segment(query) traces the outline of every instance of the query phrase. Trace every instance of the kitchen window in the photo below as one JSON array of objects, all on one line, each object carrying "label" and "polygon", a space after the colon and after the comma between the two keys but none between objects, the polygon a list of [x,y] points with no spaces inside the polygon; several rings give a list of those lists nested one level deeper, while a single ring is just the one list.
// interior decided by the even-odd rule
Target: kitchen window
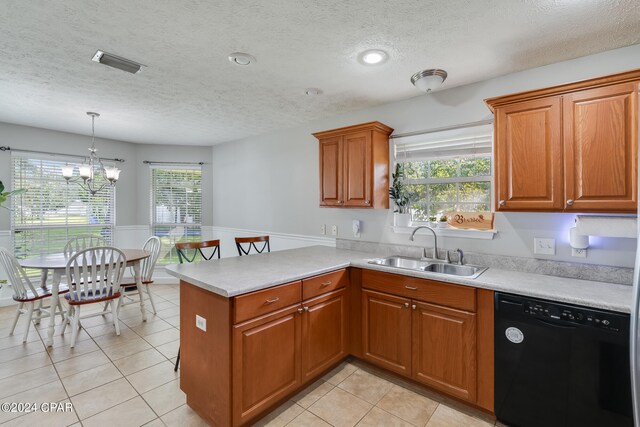
[{"label": "kitchen window", "polygon": [[476,212],[491,211],[493,182],[492,169],[492,125],[480,125],[397,138],[395,142],[396,161],[403,165],[406,183],[412,196],[411,212],[413,222],[426,222],[455,211]]},{"label": "kitchen window", "polygon": [[179,262],[175,247],[175,243],[202,240],[201,221],[202,204],[201,189],[201,167],[182,168],[177,166],[165,167],[150,165],[152,186],[151,197],[151,220],[152,234],[160,238],[162,245],[161,253],[158,260],[159,264],[175,263]]},{"label": "kitchen window", "polygon": [[[115,225],[115,187],[107,185],[95,195],[75,184],[68,184],[62,176],[61,167],[67,164],[76,166],[74,173],[78,175],[78,159],[61,156],[34,157],[31,153],[12,153],[12,189],[25,188],[26,192],[12,198],[11,207],[11,225],[14,253],[19,258],[24,258],[62,252],[66,243],[70,238],[80,235],[95,235],[103,238],[107,244],[112,244]],[[104,166],[113,166],[106,161]]]}]

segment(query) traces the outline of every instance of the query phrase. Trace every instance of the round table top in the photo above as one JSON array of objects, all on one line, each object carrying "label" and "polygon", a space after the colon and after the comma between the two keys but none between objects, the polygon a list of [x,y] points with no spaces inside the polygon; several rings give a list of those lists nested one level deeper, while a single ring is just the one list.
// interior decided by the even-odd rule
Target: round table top
[{"label": "round table top", "polygon": [[[70,257],[65,255],[64,253],[57,253],[48,255],[33,257],[19,260],[20,265],[24,268],[55,269],[65,269],[68,261]],[[149,257],[152,254],[141,249],[120,249],[124,254],[127,260],[127,263],[138,261]]]}]

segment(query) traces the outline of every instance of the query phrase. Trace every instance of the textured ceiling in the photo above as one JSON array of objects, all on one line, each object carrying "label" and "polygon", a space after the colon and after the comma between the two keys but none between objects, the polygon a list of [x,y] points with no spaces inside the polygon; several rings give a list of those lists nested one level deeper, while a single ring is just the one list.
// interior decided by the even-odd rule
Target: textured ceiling
[{"label": "textured ceiling", "polygon": [[[640,42],[640,6],[638,0],[450,0],[446,1],[412,0],[229,0],[225,1],[125,0],[3,0],[0,9],[0,121],[85,134],[90,133],[90,122],[84,111],[98,111],[103,115],[96,124],[97,136],[141,143],[208,145],[271,131],[346,112],[420,95],[408,80],[414,72],[427,68],[444,68],[450,73],[443,89]],[[140,74],[133,75],[92,62],[91,58],[98,48],[148,65]],[[365,66],[356,61],[359,53],[368,48],[381,48],[389,52],[389,60],[381,66]],[[226,55],[237,50],[256,56],[257,64],[245,68],[230,64]],[[320,87],[325,94],[311,98],[303,93],[306,87]]]}]

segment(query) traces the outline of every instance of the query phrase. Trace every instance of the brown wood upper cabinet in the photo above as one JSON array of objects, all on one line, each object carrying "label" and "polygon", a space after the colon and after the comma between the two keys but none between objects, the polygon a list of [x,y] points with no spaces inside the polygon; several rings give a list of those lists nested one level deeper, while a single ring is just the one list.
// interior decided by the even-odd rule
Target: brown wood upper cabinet
[{"label": "brown wood upper cabinet", "polygon": [[495,157],[496,211],[630,212],[637,212],[638,84],[640,69],[629,72],[548,88],[485,100],[495,114]]},{"label": "brown wood upper cabinet", "polygon": [[393,129],[379,122],[371,122],[312,134],[319,140],[320,200],[320,206],[327,207],[375,208],[389,209],[388,191],[389,183],[389,150],[388,139]]}]

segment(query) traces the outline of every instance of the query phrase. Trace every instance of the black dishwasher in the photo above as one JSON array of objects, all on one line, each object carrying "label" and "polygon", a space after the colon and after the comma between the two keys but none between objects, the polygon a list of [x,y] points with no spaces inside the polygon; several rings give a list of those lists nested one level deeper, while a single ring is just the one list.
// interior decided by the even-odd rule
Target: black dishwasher
[{"label": "black dishwasher", "polygon": [[618,427],[633,426],[630,377],[629,340],[629,315],[501,293],[495,293],[495,410],[498,420],[512,427],[578,427]]}]

